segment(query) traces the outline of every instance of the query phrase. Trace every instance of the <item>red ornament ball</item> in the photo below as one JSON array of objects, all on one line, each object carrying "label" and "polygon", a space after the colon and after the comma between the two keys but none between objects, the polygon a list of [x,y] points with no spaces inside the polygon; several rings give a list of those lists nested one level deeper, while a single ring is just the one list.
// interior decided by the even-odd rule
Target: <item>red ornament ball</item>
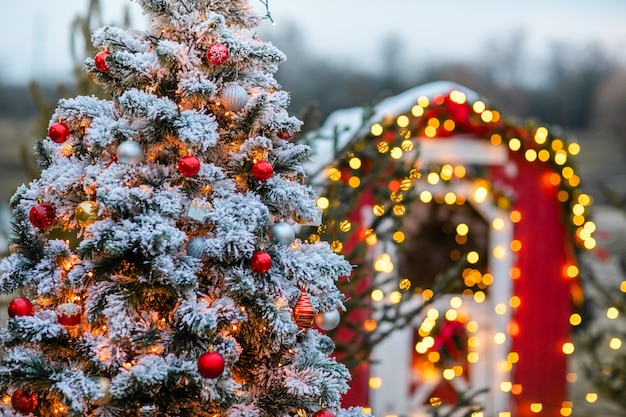
[{"label": "red ornament ball", "polygon": [[277,137],[284,140],[290,140],[293,136],[293,134],[288,132],[282,131],[278,132],[277,133]]},{"label": "red ornament ball", "polygon": [[32,316],[34,313],[34,307],[30,300],[26,298],[22,297],[14,298],[10,303],[8,307],[8,315],[12,318],[18,316]]},{"label": "red ornament ball", "polygon": [[266,181],[273,176],[274,171],[272,165],[267,161],[262,161],[254,163],[251,170],[252,177],[259,181]]},{"label": "red ornament ball", "polygon": [[198,359],[197,363],[198,371],[202,377],[207,378],[213,379],[219,377],[223,372],[225,368],[225,363],[224,359],[222,355],[216,352],[208,352],[201,355]]},{"label": "red ornament ball", "polygon": [[266,252],[262,251],[256,251],[252,256],[250,260],[250,266],[253,271],[259,273],[265,273],[269,271],[272,265],[272,259],[270,255]]},{"label": "red ornament ball", "polygon": [[44,229],[50,226],[55,220],[56,215],[54,210],[51,205],[39,203],[32,207],[29,214],[29,218],[31,222],[34,226],[39,228]]},{"label": "red ornament ball", "polygon": [[222,65],[228,60],[229,54],[228,48],[224,45],[220,43],[213,43],[209,48],[206,53],[207,59],[211,64],[216,65]]},{"label": "red ornament ball", "polygon": [[48,134],[51,140],[56,143],[62,143],[68,140],[70,136],[70,130],[66,124],[61,122],[57,122],[52,124],[49,129]]},{"label": "red ornament ball", "polygon": [[94,62],[96,67],[99,71],[103,72],[107,72],[110,70],[107,63],[106,62],[106,58],[110,56],[111,54],[110,52],[106,51],[102,51],[95,55]]},{"label": "red ornament ball", "polygon": [[335,417],[335,415],[329,411],[325,409],[323,409],[314,413],[312,417]]},{"label": "red ornament ball", "polygon": [[37,394],[18,388],[11,397],[11,404],[13,408],[17,411],[22,414],[29,414],[34,411],[38,404],[38,399]]},{"label": "red ornament ball", "polygon": [[196,176],[199,172],[201,167],[201,162],[197,157],[193,156],[185,156],[179,161],[178,165],[178,169],[181,174],[186,177],[192,177]]}]

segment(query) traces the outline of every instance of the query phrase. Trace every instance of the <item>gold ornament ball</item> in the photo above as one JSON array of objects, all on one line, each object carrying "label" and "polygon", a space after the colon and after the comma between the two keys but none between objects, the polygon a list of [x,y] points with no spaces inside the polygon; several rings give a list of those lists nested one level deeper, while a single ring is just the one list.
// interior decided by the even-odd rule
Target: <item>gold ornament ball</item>
[{"label": "gold ornament ball", "polygon": [[96,379],[100,386],[99,388],[101,393],[104,394],[102,398],[95,402],[97,406],[98,405],[103,405],[108,403],[111,399],[110,387],[111,381],[109,378],[104,377],[100,377]]},{"label": "gold ornament ball", "polygon": [[92,201],[84,201],[77,206],[75,213],[75,217],[80,226],[84,227],[88,226],[92,224],[97,220],[98,216],[99,206],[96,202]]}]

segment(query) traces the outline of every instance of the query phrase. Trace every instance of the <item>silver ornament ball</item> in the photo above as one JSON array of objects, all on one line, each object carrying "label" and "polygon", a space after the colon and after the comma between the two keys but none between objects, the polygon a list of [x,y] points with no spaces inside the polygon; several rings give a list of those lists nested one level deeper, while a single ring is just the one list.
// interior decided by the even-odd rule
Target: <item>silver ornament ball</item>
[{"label": "silver ornament ball", "polygon": [[232,84],[223,89],[221,94],[221,98],[222,102],[227,109],[231,111],[236,112],[242,109],[248,102],[248,94],[246,90],[242,87],[236,84]]},{"label": "silver ornament ball", "polygon": [[340,314],[337,308],[326,312],[318,313],[315,318],[315,322],[318,327],[323,330],[328,331],[333,329],[337,327],[340,321]]},{"label": "silver ornament ball", "polygon": [[141,146],[138,142],[131,140],[126,140],[120,144],[117,148],[116,152],[117,160],[120,163],[130,165],[135,165],[140,163],[143,155],[143,152]]},{"label": "silver ornament ball", "polygon": [[276,244],[289,245],[294,241],[295,237],[295,232],[293,228],[287,223],[283,222],[279,222],[272,226],[269,233],[269,236],[272,242]]},{"label": "silver ornament ball", "polygon": [[147,405],[142,405],[140,408],[140,417],[156,417],[157,413],[157,409],[156,405],[152,404],[145,404]]},{"label": "silver ornament ball", "polygon": [[200,237],[194,237],[188,242],[186,247],[187,255],[199,259],[204,259],[205,249],[205,243],[204,238]]}]

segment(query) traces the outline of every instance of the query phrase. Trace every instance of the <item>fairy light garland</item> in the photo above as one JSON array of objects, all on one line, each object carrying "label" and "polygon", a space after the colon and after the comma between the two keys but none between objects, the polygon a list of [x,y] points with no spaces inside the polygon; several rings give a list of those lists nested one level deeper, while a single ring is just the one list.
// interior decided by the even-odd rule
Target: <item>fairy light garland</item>
[{"label": "fairy light garland", "polygon": [[[311,241],[319,241],[322,235],[332,236],[331,246],[337,253],[344,250],[348,241],[372,246],[382,241],[387,245],[402,245],[405,241],[404,233],[397,226],[383,232],[374,227],[367,229],[351,223],[348,217],[355,207],[348,203],[359,202],[358,195],[373,184],[377,186],[385,183],[385,192],[376,192],[371,210],[372,219],[391,218],[398,225],[407,211],[405,206],[411,194],[424,203],[435,202],[448,205],[462,205],[468,198],[480,204],[490,195],[497,208],[509,214],[508,220],[514,225],[520,222],[524,214],[513,208],[511,192],[485,179],[485,173],[479,167],[449,164],[433,164],[419,168],[416,138],[445,138],[458,134],[468,133],[487,138],[493,147],[503,146],[528,162],[547,164],[552,170],[546,181],[557,189],[557,197],[566,214],[569,233],[576,247],[581,250],[592,250],[597,245],[593,235],[597,225],[588,217],[593,198],[581,190],[579,177],[572,161],[582,150],[577,142],[567,142],[551,130],[532,121],[522,126],[505,121],[499,112],[480,100],[469,102],[465,92],[454,90],[446,95],[419,98],[406,114],[386,118],[370,125],[368,133],[358,140],[339,163],[326,169],[327,181],[317,203],[328,222],[309,237]],[[437,310],[431,310],[418,330],[422,339],[415,347],[433,368],[441,361],[441,355],[424,344],[436,322],[462,323],[467,333],[466,361],[470,364],[478,362],[478,324],[464,316],[455,297],[448,310],[435,318],[428,316]],[[493,283],[493,277],[470,267],[462,273],[466,289],[462,294],[479,304],[486,300],[485,290]],[[477,183],[473,196],[460,195],[452,191],[437,196],[426,188],[416,194],[415,187],[418,181],[432,185],[449,185],[462,181]],[[387,294],[377,288],[371,294],[372,301],[398,303],[404,293],[415,290],[408,279],[400,279],[398,290]],[[393,272],[393,260],[386,251],[373,258],[373,270],[380,273]],[[494,313],[500,315],[518,309],[523,301],[513,294],[508,302],[496,305]],[[508,327],[508,333],[495,333],[493,343],[500,344],[519,333],[519,326],[513,320]],[[510,352],[501,366],[503,372],[510,374],[520,359],[518,352]],[[500,257],[508,250],[515,254],[523,250],[523,243],[514,237],[509,248],[498,248],[491,256]],[[519,396],[524,387],[509,380],[500,383],[500,391]],[[454,368],[442,369],[444,379],[454,379],[464,372]],[[564,274],[565,279],[576,279],[579,273],[577,265],[569,265]],[[563,416],[571,415],[573,404],[564,400],[561,410]],[[574,352],[574,344],[567,340],[562,347],[563,354],[568,355]],[[574,312],[569,319],[571,327],[581,324],[580,314]],[[378,323],[370,318],[363,324],[367,331],[374,331]],[[433,296],[432,290],[417,289],[425,301]],[[513,265],[510,272],[511,279],[519,278],[520,269]],[[381,385],[378,377],[370,379],[371,390]],[[542,403],[532,403],[531,412],[541,412]],[[462,227],[456,231],[458,240],[468,233]],[[503,226],[495,221],[489,226],[496,231]],[[568,373],[567,380],[571,382],[577,379]],[[510,412],[500,412],[503,417]]]}]

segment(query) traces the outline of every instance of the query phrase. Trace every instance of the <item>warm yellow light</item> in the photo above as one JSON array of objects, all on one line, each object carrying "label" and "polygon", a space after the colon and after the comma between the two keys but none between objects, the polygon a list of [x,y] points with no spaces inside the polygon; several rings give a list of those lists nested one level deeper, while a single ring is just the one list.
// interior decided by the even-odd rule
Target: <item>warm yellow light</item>
[{"label": "warm yellow light", "polygon": [[473,103],[472,108],[476,113],[481,113],[485,110],[486,106],[484,102],[480,101],[477,101]]},{"label": "warm yellow light", "polygon": [[478,362],[480,358],[478,353],[476,352],[469,352],[467,355],[467,359],[469,363],[476,363]]},{"label": "warm yellow light", "polygon": [[410,280],[406,278],[403,278],[399,283],[398,285],[399,289],[404,290],[406,291],[410,289],[412,285]]},{"label": "warm yellow light", "polygon": [[425,126],[424,132],[425,136],[430,137],[435,137],[437,133],[437,129],[435,127],[431,126],[427,126],[426,128]]},{"label": "warm yellow light", "polygon": [[579,204],[575,204],[572,208],[572,213],[579,216],[584,214],[585,210],[585,208],[583,205]]},{"label": "warm yellow light", "polygon": [[620,291],[626,293],[626,281],[622,281],[620,284]]},{"label": "warm yellow light", "polygon": [[367,415],[372,413],[372,409],[369,407],[363,407],[362,409],[362,413],[363,415]]},{"label": "warm yellow light", "polygon": [[377,136],[375,137],[382,135],[383,131],[384,130],[382,125],[377,123],[373,125],[372,125],[370,129],[370,133],[374,136]]},{"label": "warm yellow light", "polygon": [[501,332],[497,332],[494,336],[494,343],[499,344],[504,344],[506,340],[506,337],[505,333]]},{"label": "warm yellow light", "polygon": [[432,201],[433,197],[431,192],[425,190],[420,193],[420,201],[422,201],[424,203],[428,203]]},{"label": "warm yellow light", "polygon": [[434,185],[438,184],[440,180],[440,176],[436,173],[432,172],[428,174],[427,178],[427,182],[432,185]]},{"label": "warm yellow light", "polygon": [[446,131],[450,132],[454,131],[454,130],[456,126],[455,122],[451,119],[448,119],[444,121],[443,126]]},{"label": "warm yellow light", "polygon": [[464,223],[460,223],[456,228],[456,233],[460,236],[465,236],[467,235],[469,231],[469,227],[468,225]]},{"label": "warm yellow light", "polygon": [[468,332],[473,333],[477,331],[478,329],[478,323],[475,321],[470,321],[466,324],[466,328]]},{"label": "warm yellow light", "polygon": [[455,374],[455,376],[459,376],[463,375],[464,369],[463,371],[463,367],[459,365],[456,365],[452,368]]},{"label": "warm yellow light", "polygon": [[390,157],[397,160],[401,159],[404,153],[401,147],[395,147],[391,149],[390,153]]},{"label": "warm yellow light", "polygon": [[476,336],[470,336],[467,341],[468,348],[475,349],[479,346],[479,338]]},{"label": "warm yellow light", "polygon": [[503,258],[506,256],[506,250],[504,247],[500,246],[496,246],[493,250],[493,254],[494,258],[498,259],[502,259]]},{"label": "warm yellow light", "polygon": [[379,389],[382,385],[382,379],[379,377],[370,377],[369,380],[369,387],[373,389]]},{"label": "warm yellow light", "polygon": [[582,322],[582,317],[581,315],[577,313],[572,313],[574,314],[570,315],[569,321],[571,326],[577,326],[581,324]]},{"label": "warm yellow light", "polygon": [[449,303],[452,308],[456,308],[457,309],[461,307],[463,302],[461,298],[457,296],[455,296],[451,298]]},{"label": "warm yellow light", "polygon": [[534,139],[537,144],[542,144],[546,142],[548,135],[548,130],[544,127],[538,127],[535,133]]},{"label": "warm yellow light", "polygon": [[515,239],[511,241],[510,247],[513,252],[517,252],[521,251],[522,247],[522,244],[520,240]]},{"label": "warm yellow light", "polygon": [[385,253],[383,253],[378,257],[374,263],[374,267],[376,271],[385,273],[389,273],[393,271],[394,267],[393,263],[389,254]]},{"label": "warm yellow light", "polygon": [[361,182],[359,178],[355,176],[352,176],[348,181],[349,186],[353,188],[357,188],[359,187]]},{"label": "warm yellow light", "polygon": [[421,293],[423,300],[428,301],[434,296],[434,292],[430,289],[426,289]]},{"label": "warm yellow light", "polygon": [[569,265],[566,270],[566,273],[567,277],[572,278],[574,278],[578,276],[579,272],[579,270],[577,266],[575,265]]},{"label": "warm yellow light", "polygon": [[449,321],[453,321],[457,319],[458,317],[458,313],[456,310],[452,309],[448,309],[445,314],[445,318]]},{"label": "warm yellow light", "polygon": [[492,284],[494,279],[492,274],[487,273],[482,276],[482,283],[486,286],[488,286]]},{"label": "warm yellow light", "polygon": [[499,412],[498,415],[498,417],[511,417],[511,413],[509,412]]},{"label": "warm yellow light", "polygon": [[468,262],[471,264],[474,264],[478,262],[479,260],[479,256],[478,252],[474,251],[472,251],[468,253],[466,257]]},{"label": "warm yellow light", "polygon": [[572,167],[567,166],[562,169],[562,174],[563,178],[567,179],[571,178],[574,174],[574,171]]},{"label": "warm yellow light", "polygon": [[505,314],[507,310],[507,306],[503,303],[498,303],[495,307],[494,309],[496,313],[496,314],[501,315]]},{"label": "warm yellow light", "polygon": [[418,105],[416,105],[412,107],[411,112],[414,117],[419,117],[423,115],[424,113],[424,108]]},{"label": "warm yellow light", "polygon": [[373,301],[379,301],[383,300],[384,296],[384,293],[380,289],[376,289],[371,292],[371,297]]},{"label": "warm yellow light", "polygon": [[567,355],[568,355],[572,354],[575,350],[574,344],[570,342],[565,342],[562,346],[562,352]]},{"label": "warm yellow light", "polygon": [[486,297],[485,293],[481,291],[478,291],[474,293],[473,297],[475,302],[479,304],[485,301]]},{"label": "warm yellow light", "polygon": [[437,320],[439,317],[439,312],[437,309],[433,308],[430,308],[427,313],[427,317],[431,320]]},{"label": "warm yellow light", "polygon": [[545,149],[543,149],[538,152],[538,156],[539,160],[543,162],[547,162],[550,158],[551,155],[549,151]]},{"label": "warm yellow light", "polygon": [[328,171],[328,178],[333,181],[339,181],[341,178],[341,172],[339,169],[335,168],[330,168]]},{"label": "warm yellow light", "polygon": [[349,164],[350,167],[355,170],[360,168],[362,164],[361,160],[359,158],[355,157],[350,159]]},{"label": "warm yellow light", "polygon": [[422,339],[422,343],[428,348],[432,348],[434,345],[435,341],[433,337],[431,336],[427,336]]},{"label": "warm yellow light", "polygon": [[390,295],[389,297],[392,304],[399,304],[402,298],[402,294],[398,291],[393,291]]},{"label": "warm yellow light", "polygon": [[444,195],[444,202],[449,205],[453,205],[456,203],[457,197],[455,193],[453,192],[449,192]]},{"label": "warm yellow light", "polygon": [[440,356],[439,352],[435,351],[430,351],[432,352],[429,352],[427,357],[429,361],[435,363],[439,361],[440,360]]},{"label": "warm yellow light", "polygon": [[409,124],[409,118],[405,115],[401,115],[397,118],[396,122],[399,127],[404,128],[408,126]]},{"label": "warm yellow light", "polygon": [[534,413],[539,413],[541,412],[543,408],[542,403],[531,403],[530,408],[530,410]]},{"label": "warm yellow light", "polygon": [[537,151],[536,151],[533,149],[527,149],[525,153],[525,159],[530,162],[534,162],[537,158],[538,156]]},{"label": "warm yellow light", "polygon": [[512,387],[512,383],[508,381],[504,381],[506,382],[501,382],[500,386],[500,390],[503,392],[510,392]]},{"label": "warm yellow light", "polygon": [[402,150],[406,152],[410,152],[414,147],[414,145],[412,141],[408,139],[402,142],[401,145]]},{"label": "warm yellow light", "polygon": [[379,217],[384,215],[385,211],[385,206],[382,204],[377,204],[372,207],[372,211],[375,216]]},{"label": "warm yellow light", "polygon": [[510,220],[514,223],[518,223],[521,221],[522,217],[521,212],[517,210],[514,210],[510,212],[509,216]]},{"label": "warm yellow light", "polygon": [[514,364],[518,362],[519,360],[519,354],[516,352],[511,352],[507,355],[507,359],[510,363]]},{"label": "warm yellow light", "polygon": [[521,141],[517,138],[511,138],[509,141],[509,148],[513,151],[518,151],[521,147]]},{"label": "warm yellow light", "polygon": [[559,165],[564,165],[567,160],[567,155],[565,151],[561,150],[560,150],[555,153],[554,158],[555,163]]},{"label": "warm yellow light", "polygon": [[590,221],[589,221],[584,224],[584,229],[590,231],[588,232],[592,233],[596,231],[596,225],[594,222]]},{"label": "warm yellow light", "polygon": [[324,197],[319,197],[316,204],[318,205],[316,206],[323,210],[328,208],[330,204],[328,198]]},{"label": "warm yellow light", "polygon": [[492,111],[488,110],[486,110],[481,113],[481,120],[486,123],[489,123],[493,121],[494,120],[494,116]]},{"label": "warm yellow light", "polygon": [[400,243],[404,242],[405,238],[405,234],[401,231],[396,231],[393,235],[393,239],[396,243]]},{"label": "warm yellow light", "polygon": [[598,398],[598,394],[594,392],[588,392],[585,397],[586,401],[590,403],[594,403],[596,402]]},{"label": "warm yellow light", "polygon": [[440,397],[431,397],[430,399],[429,397],[429,402],[432,407],[438,407],[442,405],[442,401]]},{"label": "warm yellow light", "polygon": [[612,320],[617,319],[619,315],[619,310],[615,307],[609,307],[606,312],[607,319],[608,318]]},{"label": "warm yellow light", "polygon": [[371,229],[369,229],[366,233],[365,241],[367,245],[371,246],[375,245],[378,241],[376,233]]},{"label": "warm yellow light", "polygon": [[622,344],[622,343],[621,339],[614,337],[610,339],[609,346],[609,347],[614,350],[617,350],[621,348]]},{"label": "warm yellow light", "polygon": [[367,319],[363,324],[363,326],[366,331],[371,333],[372,332],[377,329],[377,323],[376,321],[372,319]]},{"label": "warm yellow light", "polygon": [[578,155],[580,152],[581,148],[579,144],[577,143],[570,143],[568,146],[568,152],[572,155]]},{"label": "warm yellow light", "polygon": [[454,90],[450,92],[449,96],[452,102],[459,104],[462,104],[466,102],[466,94],[458,90]]},{"label": "warm yellow light", "polygon": [[417,104],[422,107],[426,107],[429,106],[430,101],[428,97],[424,96],[420,96],[417,101]]},{"label": "warm yellow light", "polygon": [[593,249],[596,247],[596,243],[595,239],[591,238],[590,238],[584,241],[584,247],[589,250]]},{"label": "warm yellow light", "polygon": [[381,142],[377,145],[377,149],[379,153],[384,154],[388,152],[389,150],[389,144],[386,142]]},{"label": "warm yellow light", "polygon": [[570,407],[562,407],[560,410],[560,412],[561,416],[566,417],[568,417],[572,415],[573,409]]},{"label": "warm yellow light", "polygon": [[444,369],[443,374],[444,379],[448,380],[452,380],[456,376],[454,371],[455,370],[447,368],[449,369]]},{"label": "warm yellow light", "polygon": [[481,203],[485,201],[488,195],[488,191],[486,187],[480,186],[475,189],[473,197],[474,199],[477,203]]}]

